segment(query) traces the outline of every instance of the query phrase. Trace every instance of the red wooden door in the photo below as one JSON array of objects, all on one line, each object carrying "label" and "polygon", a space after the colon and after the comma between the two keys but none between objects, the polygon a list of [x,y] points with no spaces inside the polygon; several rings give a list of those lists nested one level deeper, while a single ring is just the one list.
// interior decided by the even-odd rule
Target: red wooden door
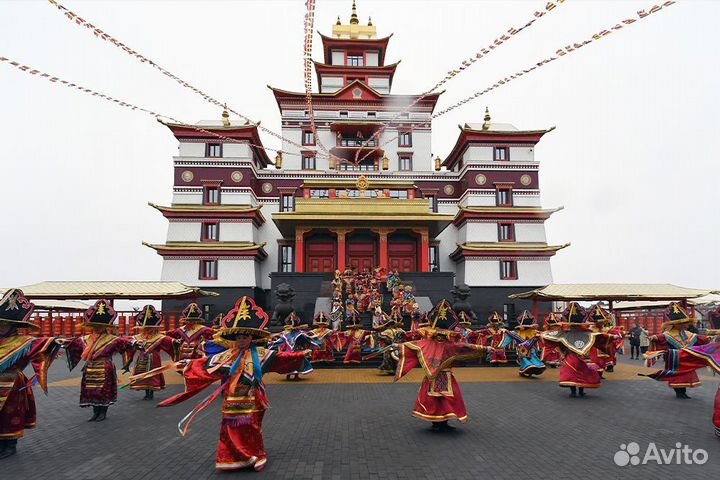
[{"label": "red wooden door", "polygon": [[335,246],[332,242],[322,241],[314,241],[306,244],[306,256],[305,271],[313,273],[328,272],[333,272],[335,269]]},{"label": "red wooden door", "polygon": [[417,272],[417,245],[415,241],[391,241],[388,246],[389,268],[393,270],[397,269],[400,272]]},{"label": "red wooden door", "polygon": [[361,238],[353,238],[346,244],[347,260],[346,264],[351,268],[361,271],[365,269],[371,270],[377,266],[376,244],[372,239],[360,237]]}]

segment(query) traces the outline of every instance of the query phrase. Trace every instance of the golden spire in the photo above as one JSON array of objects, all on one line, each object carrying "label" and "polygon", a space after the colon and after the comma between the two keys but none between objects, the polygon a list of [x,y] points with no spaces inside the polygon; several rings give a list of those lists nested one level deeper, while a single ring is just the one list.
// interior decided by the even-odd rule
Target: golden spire
[{"label": "golden spire", "polygon": [[356,9],[356,2],[357,1],[353,0],[351,17],[350,20],[350,24],[352,25],[359,24],[359,22]]},{"label": "golden spire", "polygon": [[442,162],[439,156],[436,156],[434,162],[434,167],[436,171],[440,171],[441,169]]},{"label": "golden spire", "polygon": [[276,156],[275,159],[275,168],[278,169],[282,169],[283,155],[282,151],[278,151]]},{"label": "golden spire", "polygon": [[336,23],[336,25],[341,25],[341,23],[340,16],[338,15]]},{"label": "golden spire", "polygon": [[490,128],[491,124],[491,117],[489,112],[489,108],[486,106],[484,121],[482,128],[483,130],[487,130]]},{"label": "golden spire", "polygon": [[371,17],[369,17],[368,24],[368,26],[372,26],[372,21]]},{"label": "golden spire", "polygon": [[229,113],[226,104],[224,104],[223,106],[222,119],[223,125],[224,127],[228,127],[230,126]]}]

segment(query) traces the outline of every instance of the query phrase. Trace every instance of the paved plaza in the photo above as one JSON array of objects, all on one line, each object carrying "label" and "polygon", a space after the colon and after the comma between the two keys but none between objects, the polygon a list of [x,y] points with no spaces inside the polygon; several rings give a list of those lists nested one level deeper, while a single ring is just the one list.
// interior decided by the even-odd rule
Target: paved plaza
[{"label": "paved plaza", "polygon": [[[264,430],[269,462],[265,472],[214,472],[214,458],[220,419],[220,402],[199,415],[186,438],[179,436],[176,424],[203,396],[174,407],[161,409],[142,399],[142,393],[121,390],[118,404],[110,408],[107,422],[87,423],[91,410],[78,408],[78,372],[69,373],[61,360],[52,367],[49,398],[38,392],[39,426],[20,440],[18,455],[1,462],[1,479],[196,479],[241,477],[297,479],[424,479],[493,478],[612,479],[617,478],[708,479],[720,476],[720,443],[714,437],[710,420],[717,379],[703,372],[704,386],[691,390],[692,400],[679,401],[664,384],[636,376],[640,363],[625,360],[598,391],[591,391],[586,399],[570,399],[554,380],[558,371],[546,371],[546,378],[519,379],[514,368],[456,368],[471,420],[451,433],[432,433],[427,424],[409,415],[417,394],[419,376],[396,384],[370,370],[319,370],[302,382],[288,383],[274,373],[267,376],[271,408],[265,417]],[[621,444],[639,443],[642,455],[651,441],[659,448],[672,449],[677,442],[708,451],[709,459],[704,465],[661,465],[617,466],[613,459]],[[168,390],[155,395],[160,399],[181,391],[180,377],[171,371]]]}]

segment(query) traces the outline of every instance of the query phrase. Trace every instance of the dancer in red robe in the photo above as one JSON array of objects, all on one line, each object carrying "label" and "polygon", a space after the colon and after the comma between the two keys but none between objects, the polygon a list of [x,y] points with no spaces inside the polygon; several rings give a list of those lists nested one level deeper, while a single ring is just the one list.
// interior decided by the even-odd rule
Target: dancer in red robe
[{"label": "dancer in red robe", "polygon": [[322,343],[313,349],[312,354],[312,363],[321,363],[325,362],[330,363],[334,362],[334,357],[333,338],[335,334],[334,330],[329,329],[330,323],[329,317],[323,312],[321,312],[315,316],[313,323],[313,328],[310,332],[313,339]]},{"label": "dancer in red robe", "polygon": [[368,344],[371,339],[371,332],[364,330],[363,326],[360,322],[357,314],[352,314],[346,324],[346,330],[337,333],[336,336],[338,345],[335,347],[339,350],[346,348],[346,354],[343,361],[344,364],[357,363],[361,363],[362,357],[362,351]]},{"label": "dancer in red robe", "polygon": [[117,373],[112,357],[118,353],[123,355],[123,365],[128,365],[133,340],[107,333],[116,326],[112,324],[118,315],[108,300],[99,300],[84,313],[84,323],[77,325],[82,327],[91,328],[92,332],[88,335],[77,337],[67,343],[63,342],[67,352],[68,365],[71,371],[81,360],[85,362],[82,368],[83,373],[81,383],[80,408],[93,407],[93,415],[88,421],[101,421],[105,420],[109,406],[117,402]]},{"label": "dancer in red robe", "polygon": [[[707,367],[713,369],[715,373],[720,374],[720,330],[708,330],[705,334],[712,335],[716,335],[714,341],[701,346],[685,347],[681,349],[669,349],[664,353],[665,363],[665,369],[651,374],[641,374],[661,381],[665,381],[669,378],[686,376],[700,368]],[[714,408],[714,413],[712,418],[712,422],[714,426],[715,435],[720,439],[720,385],[715,395]]]},{"label": "dancer in red robe", "polygon": [[562,360],[559,375],[559,386],[570,388],[570,397],[585,397],[585,388],[599,388],[601,384],[601,379],[597,366],[590,360],[590,354],[593,347],[602,348],[610,339],[608,334],[591,331],[591,326],[588,322],[589,316],[581,306],[575,302],[571,302],[563,313],[564,318],[569,321],[560,323],[561,330],[554,332],[544,332],[542,337],[546,344],[553,344],[560,352]]},{"label": "dancer in red robe", "polygon": [[[647,365],[652,366],[656,359],[663,357],[665,353],[684,348],[698,346],[709,343],[708,337],[691,332],[686,329],[695,324],[695,319],[689,316],[678,303],[674,302],[669,304],[664,313],[665,321],[663,326],[667,328],[663,333],[650,337],[650,350],[644,356]],[[668,386],[674,389],[677,399],[691,399],[687,394],[687,388],[693,388],[702,384],[695,370],[690,370],[670,376],[664,376],[661,380],[667,382]]]},{"label": "dancer in red robe", "polygon": [[267,342],[270,333],[266,328],[269,318],[262,308],[258,307],[252,298],[242,297],[222,321],[222,329],[217,333],[214,342],[228,349],[210,357],[178,362],[185,364],[183,372],[186,391],[159,403],[160,407],[175,405],[197,394],[219,380],[221,386],[209,397],[201,402],[179,425],[182,435],[186,433],[192,418],[219,396],[223,394],[222,417],[219,441],[216,458],[216,469],[221,470],[231,470],[245,468],[253,468],[257,471],[264,469],[267,461],[262,432],[262,421],[268,402],[262,376],[267,372],[285,373],[300,370],[311,354],[310,350],[299,352],[281,352],[257,346]]},{"label": "dancer in red robe", "polygon": [[[160,367],[162,363],[161,358],[161,352],[165,352],[173,360],[177,359],[180,340],[174,339],[160,332],[163,326],[162,317],[152,305],[147,305],[135,316],[136,324],[135,328],[140,329],[139,333],[133,336],[133,349],[130,353],[129,361],[132,361],[138,351],[137,359],[132,371],[133,375],[138,375]],[[165,379],[163,373],[151,377],[143,381],[132,383],[129,389],[136,390],[145,390],[144,400],[153,400],[154,391],[165,389]]]},{"label": "dancer in red robe", "polygon": [[0,459],[10,457],[16,453],[18,439],[22,437],[25,429],[36,428],[36,407],[31,383],[22,372],[28,365],[32,365],[41,388],[47,393],[47,371],[59,348],[54,338],[44,338],[18,334],[17,328],[38,328],[28,321],[34,309],[34,305],[27,300],[20,289],[12,289],[7,291],[0,301]]},{"label": "dancer in red robe", "polygon": [[[561,355],[559,350],[554,342],[545,341],[542,335],[540,335],[540,345],[542,350],[541,355],[541,361],[546,365],[552,368],[557,368],[561,365],[562,361]],[[563,319],[561,314],[551,312],[544,318],[544,329],[543,333],[559,332],[561,328],[560,323]]]},{"label": "dancer in red robe", "polygon": [[460,388],[452,373],[452,366],[456,361],[480,357],[487,353],[492,353],[492,348],[460,341],[460,334],[454,330],[458,322],[458,318],[446,300],[441,300],[429,314],[430,324],[425,330],[425,335],[419,340],[403,343],[400,349],[400,356],[396,376],[396,381],[408,373],[414,368],[419,367],[423,369],[424,376],[412,414],[421,419],[432,423],[432,430],[441,431],[455,428],[448,425],[448,420],[455,419],[461,422],[466,422],[468,418]]},{"label": "dancer in red robe", "polygon": [[202,347],[203,342],[211,340],[216,332],[212,329],[203,325],[205,320],[199,306],[195,303],[191,303],[184,309],[180,320],[182,325],[178,328],[168,331],[167,335],[171,337],[182,341],[179,352],[179,360],[188,360],[203,357],[204,353]]},{"label": "dancer in red robe", "polygon": [[504,327],[505,323],[500,313],[493,310],[488,320],[487,329],[477,331],[476,338],[477,343],[488,347],[492,347],[492,353],[489,357],[488,360],[491,365],[496,366],[507,363],[506,349],[514,343],[512,338]]}]

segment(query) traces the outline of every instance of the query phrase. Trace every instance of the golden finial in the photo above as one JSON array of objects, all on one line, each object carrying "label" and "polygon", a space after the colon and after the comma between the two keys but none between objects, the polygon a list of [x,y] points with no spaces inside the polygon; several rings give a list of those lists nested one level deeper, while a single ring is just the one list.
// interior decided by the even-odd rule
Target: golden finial
[{"label": "golden finial", "polygon": [[441,160],[439,156],[436,156],[434,162],[434,166],[436,171],[440,171],[441,169],[441,164],[442,164]]},{"label": "golden finial", "polygon": [[368,24],[368,26],[372,26],[373,25],[372,22],[371,17],[369,17]]},{"label": "golden finial", "polygon": [[382,159],[382,169],[384,170],[388,170],[389,168],[389,160],[387,156],[385,154]]},{"label": "golden finial", "polygon": [[229,113],[226,104],[224,104],[223,106],[222,119],[223,125],[224,127],[228,127],[230,126]]},{"label": "golden finial", "polygon": [[336,25],[341,25],[341,23],[340,16],[337,17]]},{"label": "golden finial", "polygon": [[489,108],[486,106],[484,121],[482,128],[483,130],[487,130],[490,128],[491,122],[491,117],[489,112]]},{"label": "golden finial", "polygon": [[275,168],[277,169],[281,169],[282,167],[283,158],[282,151],[278,151],[276,156],[275,159]]},{"label": "golden finial", "polygon": [[350,19],[350,23],[351,25],[355,24],[359,24],[359,22],[356,9],[356,2],[357,1],[353,0],[351,17]]}]

